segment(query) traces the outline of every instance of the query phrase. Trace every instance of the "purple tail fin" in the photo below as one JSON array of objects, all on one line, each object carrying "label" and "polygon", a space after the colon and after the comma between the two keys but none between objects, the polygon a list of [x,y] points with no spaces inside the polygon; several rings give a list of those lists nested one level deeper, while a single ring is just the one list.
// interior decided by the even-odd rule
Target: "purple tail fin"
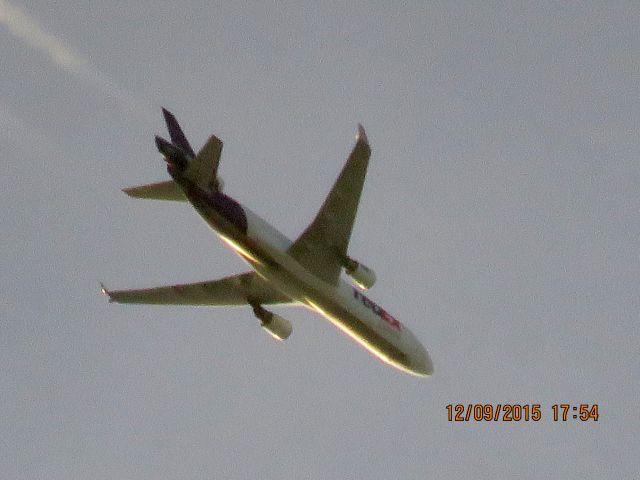
[{"label": "purple tail fin", "polygon": [[177,121],[173,114],[164,108],[162,110],[169,133],[173,144],[181,148],[185,153],[189,154],[191,158],[195,158],[195,153],[190,145]]}]

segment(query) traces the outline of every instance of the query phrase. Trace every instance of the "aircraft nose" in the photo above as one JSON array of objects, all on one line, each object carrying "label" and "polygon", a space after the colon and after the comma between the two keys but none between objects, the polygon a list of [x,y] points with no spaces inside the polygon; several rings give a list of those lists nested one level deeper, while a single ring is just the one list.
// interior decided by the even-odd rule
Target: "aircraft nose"
[{"label": "aircraft nose", "polygon": [[417,375],[422,376],[429,376],[433,374],[433,364],[431,359],[429,355],[422,345],[419,346],[414,353],[413,358],[412,364],[413,370]]}]

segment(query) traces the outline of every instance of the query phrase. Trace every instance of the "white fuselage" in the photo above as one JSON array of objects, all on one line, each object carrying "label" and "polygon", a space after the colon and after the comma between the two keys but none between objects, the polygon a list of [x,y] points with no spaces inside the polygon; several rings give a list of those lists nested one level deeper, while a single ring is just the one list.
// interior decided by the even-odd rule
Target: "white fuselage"
[{"label": "white fuselage", "polygon": [[381,360],[410,374],[421,376],[431,375],[433,369],[432,362],[423,346],[407,328],[353,286],[341,279],[334,285],[329,284],[310,272],[287,253],[292,242],[260,217],[245,207],[241,207],[246,217],[246,232],[242,232],[216,210],[187,194],[192,204],[207,223],[238,255],[249,263],[259,275],[293,301],[319,313]]}]

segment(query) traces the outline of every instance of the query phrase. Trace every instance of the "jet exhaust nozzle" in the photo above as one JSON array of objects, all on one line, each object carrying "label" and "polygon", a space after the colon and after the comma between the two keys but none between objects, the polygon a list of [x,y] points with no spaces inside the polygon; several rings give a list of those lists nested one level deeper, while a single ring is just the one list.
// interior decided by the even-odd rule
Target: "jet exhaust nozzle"
[{"label": "jet exhaust nozzle", "polygon": [[156,135],[155,140],[159,152],[163,155],[166,162],[180,171],[183,171],[187,168],[188,164],[187,156],[183,150],[179,147]]}]

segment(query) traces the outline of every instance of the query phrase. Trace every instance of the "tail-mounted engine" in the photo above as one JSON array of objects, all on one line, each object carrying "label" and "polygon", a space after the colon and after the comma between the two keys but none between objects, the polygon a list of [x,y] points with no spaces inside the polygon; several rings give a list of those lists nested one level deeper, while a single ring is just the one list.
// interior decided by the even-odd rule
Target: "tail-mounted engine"
[{"label": "tail-mounted engine", "polygon": [[261,321],[262,328],[270,334],[274,338],[281,341],[287,339],[292,332],[292,325],[288,320],[278,315],[268,311],[259,305],[252,305],[255,316]]},{"label": "tail-mounted engine", "polygon": [[356,261],[349,257],[346,257],[345,268],[345,273],[350,276],[355,284],[364,290],[367,290],[375,284],[376,280],[376,276],[375,272],[364,265]]},{"label": "tail-mounted engine", "polygon": [[177,146],[157,135],[155,138],[156,145],[159,151],[163,156],[169,167],[178,171],[179,172],[184,172],[188,167],[190,160],[187,153],[179,146]]}]

